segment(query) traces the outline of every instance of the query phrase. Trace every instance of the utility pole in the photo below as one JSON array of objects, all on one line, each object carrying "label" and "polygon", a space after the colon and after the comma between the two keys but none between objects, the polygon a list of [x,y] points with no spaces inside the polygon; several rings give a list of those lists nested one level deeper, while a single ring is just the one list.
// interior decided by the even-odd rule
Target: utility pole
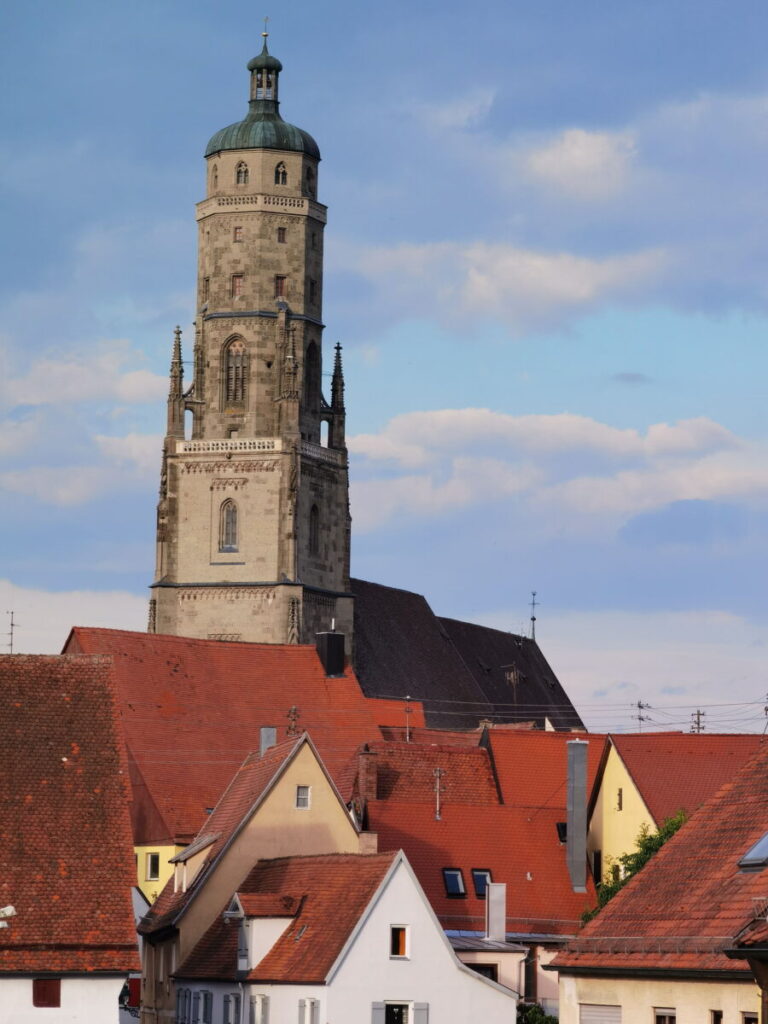
[{"label": "utility pole", "polygon": [[445,771],[439,767],[434,770],[435,782],[435,791],[436,803],[435,820],[441,820],[441,803],[442,783],[442,779],[445,775]]},{"label": "utility pole", "polygon": [[706,716],[706,712],[698,709],[691,714],[692,723],[690,731],[692,733],[702,733],[705,729],[705,725],[702,720]]},{"label": "utility pole", "polygon": [[6,634],[9,638],[9,642],[7,646],[11,655],[14,653],[14,632],[17,625],[14,618],[14,611],[12,610],[6,613],[9,617],[9,632]]},{"label": "utility pole", "polygon": [[636,704],[637,710],[637,715],[632,715],[638,719],[638,731],[642,732],[642,723],[648,720],[647,716],[643,715],[643,711],[651,708],[651,705],[640,700],[638,700]]},{"label": "utility pole", "polygon": [[536,637],[535,631],[536,617],[535,612],[538,602],[536,601],[537,593],[535,590],[531,592],[532,597],[530,602],[531,610],[530,623],[531,621],[531,640],[535,641]]}]

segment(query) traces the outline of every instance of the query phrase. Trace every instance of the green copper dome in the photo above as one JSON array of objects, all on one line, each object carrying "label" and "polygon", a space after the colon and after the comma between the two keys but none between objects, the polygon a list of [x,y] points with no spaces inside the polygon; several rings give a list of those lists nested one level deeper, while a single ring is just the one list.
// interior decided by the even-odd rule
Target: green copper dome
[{"label": "green copper dome", "polygon": [[320,161],[320,152],[316,142],[307,132],[284,121],[280,115],[277,97],[277,79],[283,65],[278,59],[268,54],[266,39],[260,54],[249,62],[248,67],[251,74],[251,96],[248,113],[244,119],[218,131],[210,138],[205,153],[206,157],[222,151],[248,149],[270,149],[305,153]]}]

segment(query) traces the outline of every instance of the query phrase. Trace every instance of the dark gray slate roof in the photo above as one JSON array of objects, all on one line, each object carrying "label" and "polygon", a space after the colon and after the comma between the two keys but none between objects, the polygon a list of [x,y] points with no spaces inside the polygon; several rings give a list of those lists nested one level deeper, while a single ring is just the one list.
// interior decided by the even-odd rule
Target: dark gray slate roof
[{"label": "dark gray slate roof", "polygon": [[407,591],[355,579],[351,580],[351,589],[355,597],[354,638],[356,673],[366,696],[403,699],[406,695],[424,702],[428,727],[459,730],[475,728],[482,718],[498,723],[534,720],[541,727],[547,717],[557,729],[583,728],[582,722],[535,642],[497,630],[436,616],[423,596]]}]

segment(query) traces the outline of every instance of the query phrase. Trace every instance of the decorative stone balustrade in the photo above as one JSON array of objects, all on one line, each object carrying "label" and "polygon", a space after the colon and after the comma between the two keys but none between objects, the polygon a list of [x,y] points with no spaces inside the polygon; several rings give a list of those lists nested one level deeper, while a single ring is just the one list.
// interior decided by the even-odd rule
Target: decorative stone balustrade
[{"label": "decorative stone balustrade", "polygon": [[278,452],[282,450],[282,444],[280,438],[230,438],[228,439],[204,440],[186,440],[177,442],[176,454],[242,452]]}]

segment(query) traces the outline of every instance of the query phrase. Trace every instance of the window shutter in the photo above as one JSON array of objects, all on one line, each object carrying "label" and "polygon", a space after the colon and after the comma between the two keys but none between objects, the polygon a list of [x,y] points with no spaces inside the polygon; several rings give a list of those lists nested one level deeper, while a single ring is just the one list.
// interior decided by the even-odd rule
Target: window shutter
[{"label": "window shutter", "polygon": [[223,1000],[224,1020],[224,1024],[233,1024],[232,1020],[231,1011],[231,998],[229,995],[225,995]]},{"label": "window shutter", "polygon": [[429,1012],[429,1003],[414,1003],[413,1011],[413,1020],[414,1024],[428,1024]]},{"label": "window shutter", "polygon": [[269,997],[265,995],[262,997],[261,1012],[261,1019],[257,1024],[269,1024]]},{"label": "window shutter", "polygon": [[299,1010],[299,1015],[298,1019],[300,1024],[307,1024],[306,1019],[306,999],[300,999],[298,1004]]},{"label": "window shutter", "polygon": [[372,1003],[372,1024],[385,1024],[385,1003]]},{"label": "window shutter", "polygon": [[200,1017],[199,1013],[200,1001],[200,992],[194,992],[192,999],[192,1024],[199,1024]]},{"label": "window shutter", "polygon": [[621,1006],[594,1004],[579,1004],[579,1018],[580,1024],[621,1024],[622,1015],[621,1012]]},{"label": "window shutter", "polygon": [[309,1001],[310,1009],[310,1020],[309,1024],[319,1024],[319,1002],[316,998]]}]

